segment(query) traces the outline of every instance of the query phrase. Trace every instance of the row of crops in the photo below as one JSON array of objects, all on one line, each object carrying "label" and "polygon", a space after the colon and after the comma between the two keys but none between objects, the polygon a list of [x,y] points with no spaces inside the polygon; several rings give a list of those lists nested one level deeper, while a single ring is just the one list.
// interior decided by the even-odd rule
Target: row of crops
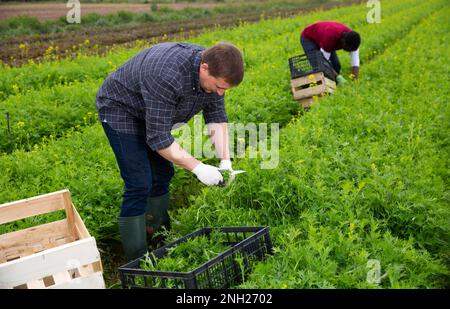
[{"label": "row of crops", "polygon": [[[66,130],[93,123],[95,109],[92,103],[99,86],[108,73],[122,63],[133,54],[126,50],[120,55],[113,54],[110,58],[87,58],[85,62],[81,60],[76,67],[73,62],[67,67],[63,64],[33,65],[28,67],[5,69],[0,82],[3,93],[7,96],[1,107],[0,127],[10,129],[1,131],[0,152],[10,152],[18,148],[29,150],[51,135],[59,138]],[[247,26],[244,33],[235,33],[247,43],[243,48],[246,58],[247,76],[243,87],[238,88],[228,97],[229,110],[234,121],[253,122],[274,122],[285,123],[298,108],[286,91],[288,86],[285,82],[289,75],[286,69],[286,55],[292,55],[299,50],[298,33],[301,28],[319,18],[320,14],[300,22],[293,20],[289,26],[282,21],[268,21],[271,31],[262,31],[253,26]],[[368,61],[383,49],[385,45],[399,38],[435,7],[427,4],[412,7],[409,3],[401,3],[407,8],[408,18],[403,18],[398,12],[398,4],[389,9],[385,9],[385,14],[392,12],[391,18],[376,26],[377,32],[373,32],[373,25],[366,24],[363,5],[357,9],[345,8],[337,19],[356,28],[364,35],[365,45],[361,55],[362,61]],[[208,34],[194,41],[207,46],[214,43],[215,36]],[[226,31],[220,34],[224,40],[233,40]],[[247,38],[246,30],[252,34],[252,38]],[[322,19],[332,19],[334,16],[323,16]],[[248,89],[252,89],[252,96],[248,96]],[[275,106],[271,103],[275,100],[280,103]],[[344,57],[344,65],[348,63],[348,58]],[[264,50],[263,54],[255,52],[259,50]],[[283,46],[276,42],[286,42]],[[39,85],[48,85],[41,89]],[[325,13],[330,15],[333,11]],[[266,87],[269,83],[272,87]]]},{"label": "row of crops", "polygon": [[[190,208],[180,212],[180,231],[185,232],[197,226],[226,224],[271,225],[277,248],[275,256],[256,270],[250,281],[242,286],[248,288],[348,288],[352,287],[365,288],[375,286],[366,281],[368,259],[380,260],[382,270],[380,286],[389,288],[432,287],[445,287],[448,283],[448,200],[446,180],[448,176],[448,87],[441,87],[442,75],[435,72],[449,73],[445,58],[439,56],[449,25],[439,29],[438,25],[443,25],[448,15],[448,8],[425,19],[402,40],[387,49],[384,54],[365,67],[366,78],[358,86],[341,89],[338,94],[324,100],[310,112],[282,129],[281,140],[280,167],[269,171],[260,171],[256,161],[241,160],[238,168],[249,171],[247,178],[225,194],[217,189],[205,190]],[[421,47],[427,41],[427,50]]]},{"label": "row of crops", "polygon": [[[257,24],[245,24],[232,30],[217,30],[190,40],[205,46],[213,45],[217,40],[233,42],[244,51],[246,74],[243,84],[229,92],[226,98],[229,118],[231,122],[280,123],[280,165],[274,170],[259,170],[260,161],[253,159],[235,160],[235,168],[247,170],[246,178],[229,189],[203,188],[190,173],[179,170],[172,184],[174,228],[172,238],[202,226],[245,225],[269,225],[277,252],[268,262],[257,268],[245,287],[271,288],[322,287],[376,287],[366,281],[368,259],[380,260],[384,276],[380,287],[444,287],[449,274],[445,263],[448,250],[447,166],[448,138],[448,87],[442,87],[443,76],[448,75],[448,65],[440,53],[448,38],[448,9],[443,0],[425,1],[408,0],[383,3],[381,24],[367,24],[365,5],[341,8],[288,19],[263,20]],[[74,202],[91,233],[100,240],[109,236],[114,229],[122,192],[122,185],[113,155],[95,115],[95,94],[103,78],[139,50],[132,49],[112,53],[104,57],[80,57],[76,59],[0,69],[0,153],[0,203],[67,188],[72,192]],[[338,20],[354,28],[362,35],[361,60],[362,64],[361,81],[339,89],[335,95],[323,99],[310,111],[299,117],[300,109],[290,94],[287,58],[300,53],[299,30],[316,20]],[[1,228],[7,230],[37,223],[27,221]],[[348,55],[340,53],[343,68],[349,67]]]}]

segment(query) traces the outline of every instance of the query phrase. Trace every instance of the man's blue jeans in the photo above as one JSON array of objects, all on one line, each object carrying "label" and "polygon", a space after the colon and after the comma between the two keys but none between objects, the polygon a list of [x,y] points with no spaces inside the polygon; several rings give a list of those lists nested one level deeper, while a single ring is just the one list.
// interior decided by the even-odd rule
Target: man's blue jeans
[{"label": "man's blue jeans", "polygon": [[[314,42],[308,39],[306,39],[302,37],[300,37],[300,41],[304,51],[308,58],[309,59],[315,59],[314,54],[320,51],[320,47]],[[330,57],[329,61],[331,62],[333,68],[336,72],[336,73],[340,74],[341,66],[340,60],[339,59],[336,53],[336,51],[332,51]],[[312,66],[315,66],[315,63],[311,63]]]},{"label": "man's blue jeans", "polygon": [[120,171],[121,176],[125,183],[122,203],[120,217],[127,217],[143,215],[146,211],[147,201],[148,197],[155,197],[163,195],[169,192],[170,181],[174,174],[173,164],[148,147],[144,136],[125,134],[112,129],[108,123],[102,122],[104,130],[115,155]]}]

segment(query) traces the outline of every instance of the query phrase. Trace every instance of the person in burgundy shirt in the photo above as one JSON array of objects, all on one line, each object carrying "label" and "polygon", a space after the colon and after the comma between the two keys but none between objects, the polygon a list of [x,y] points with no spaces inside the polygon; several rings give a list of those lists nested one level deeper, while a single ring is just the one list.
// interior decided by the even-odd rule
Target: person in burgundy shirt
[{"label": "person in burgundy shirt", "polygon": [[336,53],[336,50],[344,49],[346,51],[350,52],[352,71],[352,75],[354,79],[357,79],[359,74],[359,55],[360,35],[345,25],[334,21],[320,21],[306,27],[301,34],[300,41],[305,53],[310,61],[312,60],[319,50],[327,60],[330,61],[334,69],[339,76],[335,79],[339,82],[345,82],[345,79],[340,75],[341,65]]}]

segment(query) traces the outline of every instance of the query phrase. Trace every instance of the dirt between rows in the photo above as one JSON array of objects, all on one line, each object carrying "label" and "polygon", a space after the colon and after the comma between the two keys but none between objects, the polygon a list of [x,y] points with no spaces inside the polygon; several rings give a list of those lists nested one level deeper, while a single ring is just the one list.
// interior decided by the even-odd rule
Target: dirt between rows
[{"label": "dirt between rows", "polygon": [[[66,3],[37,3],[29,4],[21,3],[19,4],[0,4],[0,20],[8,19],[9,18],[20,15],[28,15],[36,17],[39,21],[51,20],[58,19],[67,15],[72,6],[68,8]],[[138,4],[116,3],[82,3],[82,0],[80,1],[81,17],[85,14],[94,13],[105,15],[121,11],[136,13],[151,12],[151,4]],[[158,8],[166,7],[175,10],[181,10],[185,8],[213,8],[225,5],[224,4],[216,3],[169,3],[167,4],[158,4]]]}]

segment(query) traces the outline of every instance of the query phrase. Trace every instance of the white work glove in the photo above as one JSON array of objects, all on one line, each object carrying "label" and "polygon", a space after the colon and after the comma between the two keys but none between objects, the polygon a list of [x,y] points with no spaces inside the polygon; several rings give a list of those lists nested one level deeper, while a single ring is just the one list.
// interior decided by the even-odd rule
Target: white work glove
[{"label": "white work glove", "polygon": [[226,170],[230,171],[234,170],[232,168],[232,164],[230,160],[221,160],[219,167],[219,170]]},{"label": "white work glove", "polygon": [[219,171],[217,167],[201,163],[195,167],[192,171],[202,183],[208,186],[218,185],[223,179],[222,175]]}]

